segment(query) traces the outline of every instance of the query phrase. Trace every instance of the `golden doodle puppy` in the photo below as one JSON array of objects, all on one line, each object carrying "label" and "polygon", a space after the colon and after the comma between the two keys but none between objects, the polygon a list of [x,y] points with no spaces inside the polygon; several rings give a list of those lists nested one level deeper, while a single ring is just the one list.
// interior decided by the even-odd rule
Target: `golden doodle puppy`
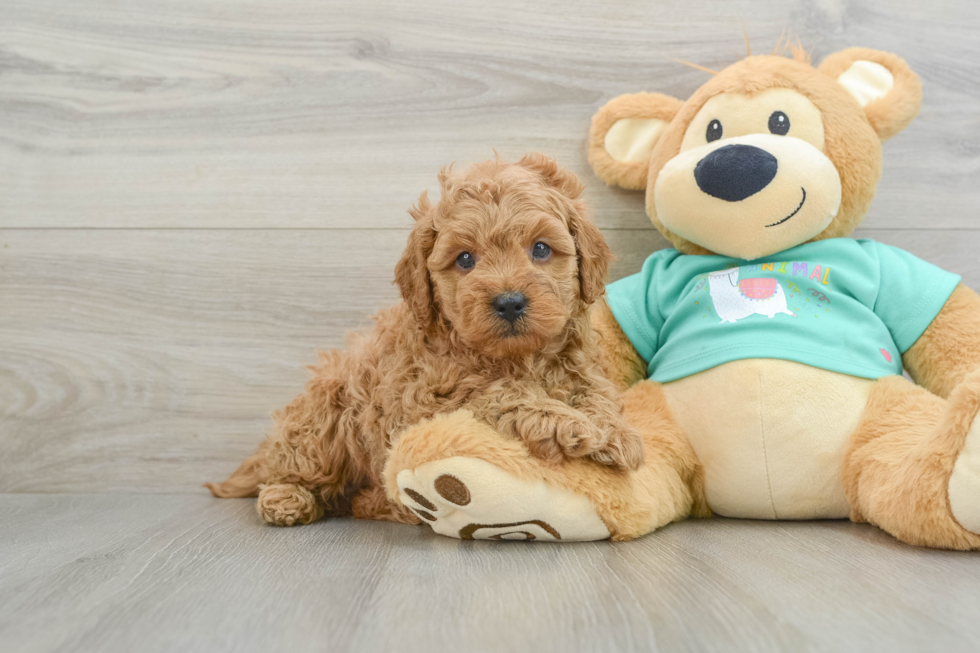
[{"label": "golden doodle puppy", "polygon": [[636,469],[645,457],[642,437],[626,423],[617,391],[602,373],[597,335],[591,328],[587,308],[602,295],[611,253],[580,198],[583,187],[575,175],[541,154],[529,154],[515,164],[492,159],[458,172],[443,170],[439,176],[443,196],[432,205],[424,192],[411,212],[416,224],[394,273],[404,301],[378,315],[373,331],[350,336],[348,350],[323,351],[304,390],[288,407],[273,414],[275,428],[254,454],[224,483],[207,485],[217,497],[258,496],[258,510],[265,520],[276,525],[307,524],[327,514],[352,514],[356,517],[418,523],[417,515],[386,497],[382,474],[390,448],[404,429],[433,416],[464,409],[501,433],[521,440],[535,456],[556,463],[566,458],[587,458],[614,468]]}]

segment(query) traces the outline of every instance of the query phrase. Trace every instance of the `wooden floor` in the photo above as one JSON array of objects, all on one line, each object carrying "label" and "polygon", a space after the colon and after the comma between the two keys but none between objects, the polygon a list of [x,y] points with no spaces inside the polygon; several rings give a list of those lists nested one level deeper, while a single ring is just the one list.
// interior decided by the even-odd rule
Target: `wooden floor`
[{"label": "wooden floor", "polygon": [[861,45],[899,52],[924,79],[925,103],[919,120],[885,146],[884,178],[861,235],[902,247],[980,283],[980,2],[962,1],[702,0],[544,2],[264,0],[0,0],[0,651],[484,650],[497,648],[558,650],[980,650],[980,557],[905,548],[872,528],[842,523],[764,524],[720,520],[681,524],[634,543],[548,546],[461,544],[412,527],[338,521],[288,531],[263,527],[245,502],[211,500],[199,485],[227,474],[260,440],[271,410],[287,402],[302,384],[315,348],[341,346],[344,333],[396,299],[391,271],[411,225],[406,211],[444,164],[543,150],[582,175],[597,221],[619,258],[613,277],[634,272],[648,253],[665,245],[644,216],[642,195],[604,187],[588,169],[583,145],[591,114],[619,93],[647,90],[688,97],[706,77],[674,59],[721,67],[744,54],[743,27],[757,52],[771,49],[786,28],[820,59],[843,46]]},{"label": "wooden floor", "polygon": [[871,527],[846,523],[761,523],[733,520],[680,523],[627,545],[607,543],[551,544],[456,541],[421,527],[343,520],[281,530],[262,523],[248,500],[222,500],[186,495],[56,495],[0,495],[0,548],[0,642],[4,651],[258,651],[649,651],[980,651],[980,568],[974,555],[916,550]]}]

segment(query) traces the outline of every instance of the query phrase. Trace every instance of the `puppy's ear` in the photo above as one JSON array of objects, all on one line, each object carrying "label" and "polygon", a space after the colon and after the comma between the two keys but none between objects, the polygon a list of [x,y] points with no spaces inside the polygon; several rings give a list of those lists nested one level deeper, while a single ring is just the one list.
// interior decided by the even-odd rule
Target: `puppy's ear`
[{"label": "puppy's ear", "polygon": [[423,192],[419,199],[418,205],[408,211],[415,221],[415,226],[408,238],[407,246],[395,269],[395,282],[399,287],[402,297],[420,326],[426,327],[432,323],[435,318],[435,310],[431,282],[427,266],[427,260],[432,251],[436,235],[433,218],[433,208],[427,197],[427,193]]},{"label": "puppy's ear", "polygon": [[612,252],[599,230],[586,214],[584,204],[577,201],[575,209],[570,214],[570,231],[576,243],[581,299],[585,304],[591,304],[603,295],[609,266],[613,259]]},{"label": "puppy's ear", "polygon": [[863,109],[869,122],[883,142],[904,129],[919,113],[922,97],[921,84],[918,77],[903,59],[893,54],[866,48],[850,48],[830,55],[821,64],[818,70],[834,79],[845,88]]},{"label": "puppy's ear", "polygon": [[578,263],[581,300],[589,305],[604,294],[604,285],[609,265],[613,258],[611,251],[601,233],[588,217],[585,202],[579,199],[584,189],[584,185],[574,173],[562,167],[553,159],[537,152],[528,154],[520,160],[518,164],[539,174],[546,184],[558,190],[571,201],[567,210],[569,229],[575,241]]},{"label": "puppy's ear", "polygon": [[583,191],[584,186],[577,176],[569,170],[560,166],[554,159],[538,152],[532,152],[524,156],[517,164],[540,175],[546,184],[556,189],[568,198],[572,200],[578,199]]},{"label": "puppy's ear", "polygon": [[633,190],[644,190],[647,185],[647,176],[652,151],[666,128],[682,106],[682,102],[670,96],[654,93],[638,93],[619,96],[609,101],[593,116],[589,136],[588,157],[594,171],[607,184]]}]

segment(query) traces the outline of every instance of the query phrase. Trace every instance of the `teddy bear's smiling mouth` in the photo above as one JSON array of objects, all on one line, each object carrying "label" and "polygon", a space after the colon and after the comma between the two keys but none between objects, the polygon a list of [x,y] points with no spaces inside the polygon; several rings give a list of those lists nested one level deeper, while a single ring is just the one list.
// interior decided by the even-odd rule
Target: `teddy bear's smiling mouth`
[{"label": "teddy bear's smiling mouth", "polygon": [[796,209],[792,213],[786,217],[774,223],[764,226],[767,228],[777,226],[786,222],[796,215],[800,210],[803,206],[806,200],[806,193],[805,188],[801,187],[802,194],[802,198],[800,203]]}]

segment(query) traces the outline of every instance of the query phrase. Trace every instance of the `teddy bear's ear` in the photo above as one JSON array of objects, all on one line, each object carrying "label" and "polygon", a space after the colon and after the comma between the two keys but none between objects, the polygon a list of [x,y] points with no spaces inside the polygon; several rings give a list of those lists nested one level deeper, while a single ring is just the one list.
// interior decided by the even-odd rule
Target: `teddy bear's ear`
[{"label": "teddy bear's ear", "polygon": [[619,96],[608,102],[592,118],[589,140],[589,160],[596,174],[608,184],[641,191],[646,188],[650,156],[655,145],[667,126],[682,106],[681,100],[668,96],[654,93],[639,93]]},{"label": "teddy bear's ear", "polygon": [[922,98],[921,84],[918,77],[910,68],[904,60],[894,54],[865,48],[849,48],[831,55],[821,63],[819,70],[833,78],[845,88],[865,111],[867,119],[882,141],[892,137],[904,129],[919,112]]}]

